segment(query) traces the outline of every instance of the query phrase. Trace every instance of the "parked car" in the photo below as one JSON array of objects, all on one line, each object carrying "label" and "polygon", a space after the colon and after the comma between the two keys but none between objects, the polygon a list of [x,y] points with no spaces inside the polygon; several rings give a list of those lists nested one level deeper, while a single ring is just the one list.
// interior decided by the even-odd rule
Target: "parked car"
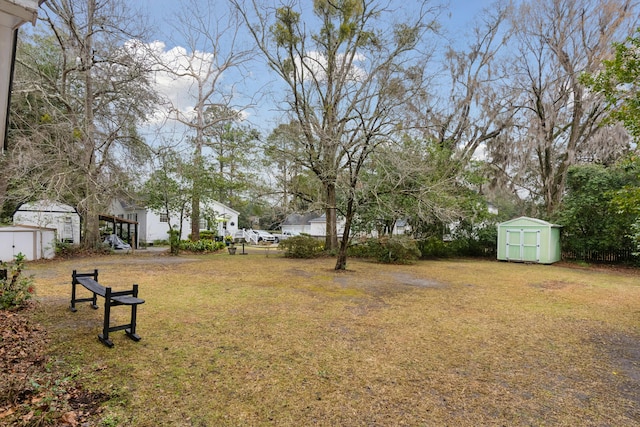
[{"label": "parked car", "polygon": [[131,246],[127,243],[121,240],[117,235],[113,234],[110,235],[105,237],[105,239],[102,243],[109,245],[112,249],[119,250],[127,250],[131,249]]},{"label": "parked car", "polygon": [[293,237],[298,235],[300,234],[289,231],[284,231],[281,233],[271,233],[275,236],[276,240],[276,243],[281,242],[279,241],[285,240],[291,237]]},{"label": "parked car", "polygon": [[253,230],[253,232],[257,234],[258,238],[258,242],[264,241],[266,242],[273,243],[277,243],[278,241],[276,237],[270,233],[266,231],[262,230]]}]

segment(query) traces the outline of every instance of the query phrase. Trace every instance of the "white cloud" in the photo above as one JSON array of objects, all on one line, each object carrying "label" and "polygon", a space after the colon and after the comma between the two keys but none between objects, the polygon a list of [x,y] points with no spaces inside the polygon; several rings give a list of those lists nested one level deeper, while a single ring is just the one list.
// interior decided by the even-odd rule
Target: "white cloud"
[{"label": "white cloud", "polygon": [[211,89],[213,84],[217,87],[208,103],[224,104],[235,95],[230,87],[225,87],[224,72],[220,71],[215,56],[211,53],[200,51],[189,51],[180,45],[168,49],[165,43],[161,41],[156,41],[146,44],[136,41],[130,41],[128,47],[146,60],[151,68],[155,70],[152,77],[154,86],[163,101],[147,123],[149,127],[165,126],[176,127],[174,122],[177,114],[182,120],[188,120],[195,116],[194,108],[199,96],[198,90],[200,85],[206,91]]},{"label": "white cloud", "polygon": [[[322,54],[316,51],[309,51],[304,59],[305,68],[300,67],[303,62],[299,57],[297,60],[297,68],[302,71],[299,77],[308,80],[312,78],[312,74],[319,81],[326,81],[326,71],[328,64],[327,58]],[[361,54],[356,54],[352,64],[348,71],[348,79],[354,81],[361,81],[365,79],[367,75],[365,69],[357,64],[364,62],[367,58]],[[343,55],[338,55],[336,61],[339,65],[346,59]]]}]

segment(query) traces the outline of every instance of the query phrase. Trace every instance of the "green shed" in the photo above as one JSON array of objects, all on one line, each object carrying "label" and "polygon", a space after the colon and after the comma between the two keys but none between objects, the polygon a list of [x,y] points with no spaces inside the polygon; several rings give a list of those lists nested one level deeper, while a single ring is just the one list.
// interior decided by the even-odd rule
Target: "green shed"
[{"label": "green shed", "polygon": [[560,238],[560,226],[538,219],[523,216],[502,223],[498,225],[498,241],[497,256],[498,260],[525,262],[533,262],[545,264],[550,264],[561,260]]}]

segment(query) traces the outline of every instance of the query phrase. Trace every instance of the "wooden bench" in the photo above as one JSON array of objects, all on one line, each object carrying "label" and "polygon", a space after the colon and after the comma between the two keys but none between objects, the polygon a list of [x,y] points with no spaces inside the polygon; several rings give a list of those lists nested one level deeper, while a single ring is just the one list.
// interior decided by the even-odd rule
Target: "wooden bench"
[{"label": "wooden bench", "polygon": [[[138,298],[138,285],[134,284],[132,290],[120,291],[113,291],[111,287],[105,287],[98,283],[98,270],[96,269],[91,273],[79,273],[73,269],[72,280],[72,290],[70,310],[73,312],[77,311],[75,304],[81,302],[91,302],[92,309],[98,309],[97,300],[98,295],[105,299],[104,308],[103,332],[97,336],[101,342],[109,347],[113,347],[113,343],[109,338],[109,332],[121,330],[125,330],[126,335],[132,340],[137,341],[141,339],[136,333],[136,326],[137,306],[145,302],[143,299]],[[124,325],[114,326],[110,326],[110,319],[111,307],[119,305],[127,305],[131,307],[131,316],[130,323]],[[84,298],[77,298],[77,285],[81,285],[92,293],[92,297]]]}]

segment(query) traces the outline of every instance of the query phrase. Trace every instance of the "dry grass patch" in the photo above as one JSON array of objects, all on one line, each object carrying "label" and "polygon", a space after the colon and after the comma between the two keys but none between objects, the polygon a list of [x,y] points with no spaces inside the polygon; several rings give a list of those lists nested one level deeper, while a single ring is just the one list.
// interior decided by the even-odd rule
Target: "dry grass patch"
[{"label": "dry grass patch", "polygon": [[[640,415],[638,367],[640,362],[640,276],[555,267],[479,261],[420,262],[410,266],[393,266],[350,260],[348,272],[333,272],[334,259],[292,260],[258,253],[245,256],[212,255],[197,257],[144,256],[136,254],[32,264],[41,305],[36,317],[51,333],[50,353],[80,373],[76,376],[88,388],[111,396],[98,423],[126,426],[315,425],[385,425],[430,426],[453,425],[636,425]],[[77,313],[68,312],[71,269],[81,270],[100,269],[100,282],[117,287],[138,283],[146,303],[140,307],[138,329],[143,341],[134,344],[119,332],[113,334],[115,349],[104,348],[97,340],[102,315],[83,304]],[[115,309],[114,314],[126,321],[126,310]]]}]

